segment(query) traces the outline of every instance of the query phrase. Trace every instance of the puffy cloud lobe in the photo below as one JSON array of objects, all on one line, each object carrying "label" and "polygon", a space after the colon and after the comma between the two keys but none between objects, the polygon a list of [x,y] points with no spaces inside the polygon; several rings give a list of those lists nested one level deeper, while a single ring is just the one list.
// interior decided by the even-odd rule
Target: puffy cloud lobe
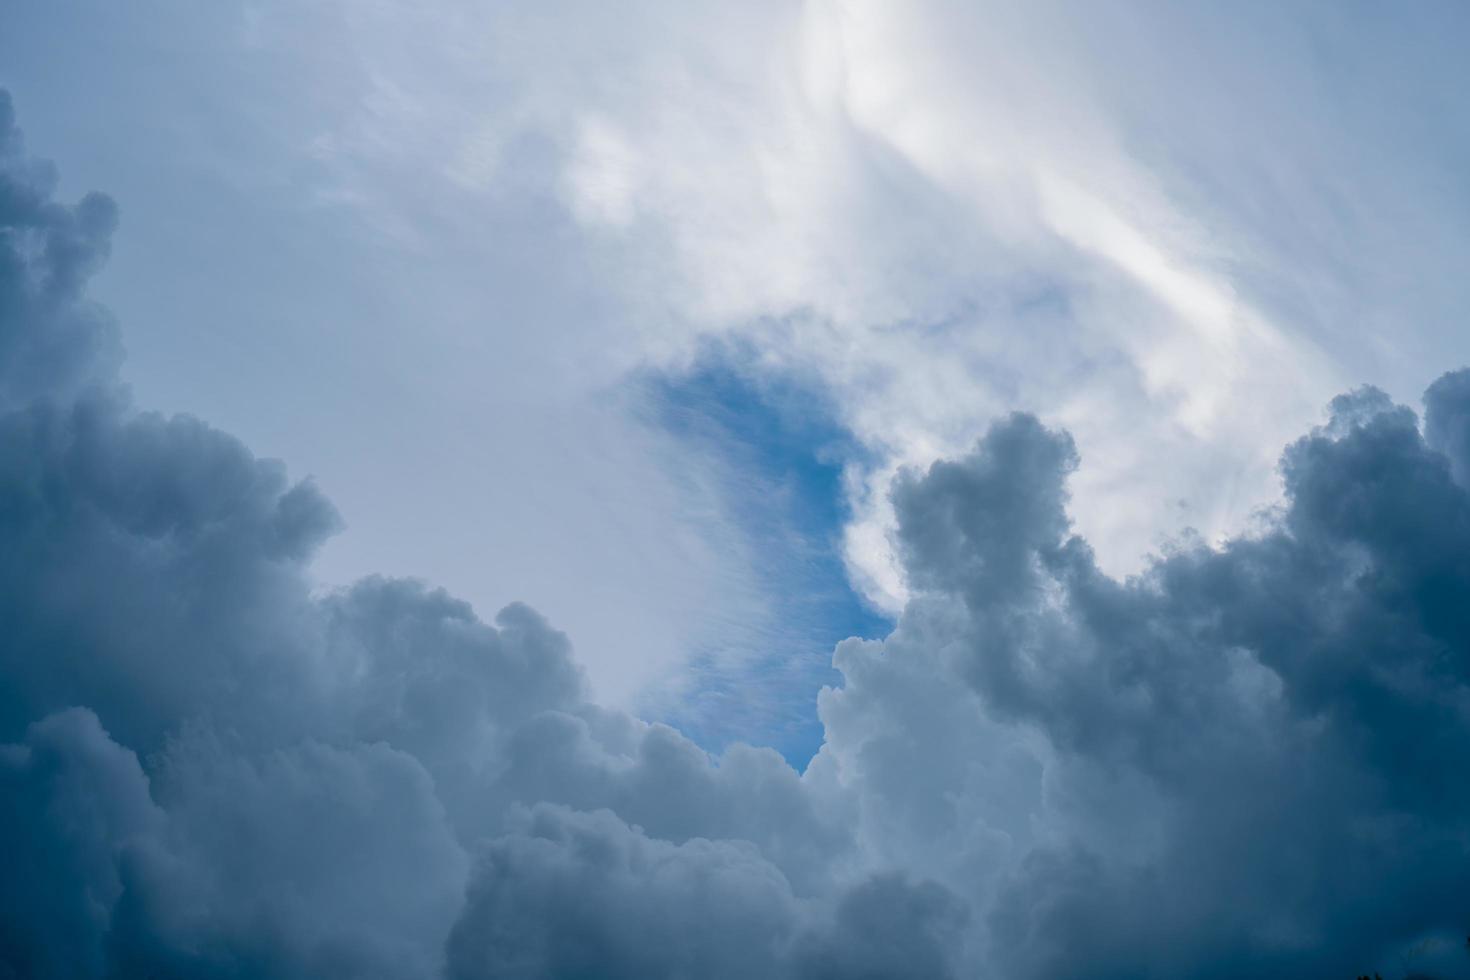
[{"label": "puffy cloud lobe", "polygon": [[423,767],[410,756],[381,743],[339,747],[310,741],[260,754],[225,747],[214,733],[193,731],[172,745],[156,772],[153,791],[167,816],[166,831],[127,863],[129,894],[114,915],[114,972],[126,976],[316,976],[395,977],[433,975],[446,923],[459,905],[467,863]]},{"label": "puffy cloud lobe", "polygon": [[519,831],[493,842],[487,849],[450,944],[450,975],[457,978],[688,977],[733,978],[780,975],[783,950],[799,912],[787,879],[750,844],[697,839],[678,844],[649,838],[607,811],[580,814],[542,804],[527,814]]},{"label": "puffy cloud lobe", "polygon": [[947,978],[956,975],[954,961],[969,912],[955,896],[932,882],[912,883],[896,872],[876,874],[847,891],[837,902],[831,924],[800,939],[795,959],[797,974],[805,980],[874,980],[893,977]]},{"label": "puffy cloud lobe", "polygon": [[1470,486],[1470,370],[1461,370],[1444,375],[1425,392],[1425,437],[1428,444],[1445,455],[1449,460],[1454,478],[1463,486]]},{"label": "puffy cloud lobe", "polygon": [[[968,682],[991,716],[1032,728],[1045,738],[1045,805],[1032,812],[1049,830],[1006,874],[990,912],[994,954],[1010,976],[1129,975],[1344,975],[1430,933],[1463,930],[1469,909],[1455,886],[1470,874],[1464,781],[1457,774],[1470,746],[1467,604],[1470,586],[1470,496],[1452,480],[1450,460],[1425,443],[1412,413],[1369,388],[1335,400],[1331,423],[1288,448],[1281,465],[1289,502],[1273,528],[1216,550],[1186,543],[1139,578],[1121,583],[1100,574],[1085,543],[1067,533],[1059,488],[1072,460],[1069,442],[1021,416],[997,425],[972,456],[909,481],[897,496],[906,556],[929,595],[912,605],[892,644],[900,654],[909,631],[928,623],[947,648],[947,665]],[[1434,412],[1454,418],[1453,375],[1430,397]]]},{"label": "puffy cloud lobe", "polygon": [[82,298],[86,279],[105,261],[117,217],[116,205],[106,195],[90,194],[75,206],[64,206],[50,199],[57,179],[53,168],[24,155],[9,93],[0,90],[0,263],[0,408],[9,408],[35,397],[67,396],[94,378],[107,377],[120,361],[121,351],[115,328],[105,312]]},{"label": "puffy cloud lobe", "polygon": [[429,778],[412,758],[380,744],[343,750],[311,742],[254,757],[224,750],[214,735],[196,730],[181,735],[157,764],[151,782],[134,753],[111,740],[93,713],[76,707],[33,724],[24,743],[5,747],[3,775],[7,790],[2,824],[15,857],[3,896],[6,926],[0,953],[11,976],[53,976],[432,976],[444,924],[458,906],[466,861],[446,824]]},{"label": "puffy cloud lobe", "polygon": [[[302,650],[302,622],[311,615],[300,562],[336,519],[332,509],[309,484],[288,485],[281,465],[255,460],[238,442],[191,419],[127,414],[116,392],[95,391],[68,406],[33,405],[0,419],[0,524],[9,546],[0,564],[0,626],[10,638],[0,656],[10,682],[0,697],[0,727],[12,735],[30,720],[78,701],[93,706],[127,742],[151,752],[180,716],[200,712],[230,717],[232,724],[280,727],[303,715],[312,666]],[[242,701],[242,689],[260,695]]]},{"label": "puffy cloud lobe", "polygon": [[837,648],[844,684],[820,697],[827,742],[804,774],[770,751],[738,745],[715,760],[675,730],[588,703],[568,641],[530,609],[512,605],[486,624],[465,603],[417,583],[374,577],[333,595],[312,595],[306,563],[339,520],[319,491],[197,420],[138,412],[116,380],[117,342],[107,317],[84,299],[85,278],[104,257],[114,210],[99,196],[71,208],[50,201],[50,171],[24,158],[6,101],[0,114],[0,827],[12,860],[0,890],[0,976],[49,977],[866,977],[1348,976],[1375,969],[1467,976],[1470,793],[1459,775],[1470,748],[1470,502],[1465,479],[1470,383],[1449,374],[1426,393],[1426,423],[1369,388],[1338,398],[1329,423],[1290,446],[1281,460],[1287,503],[1260,532],[1214,549],[1186,540],[1127,582],[1105,576],[1068,521],[1067,478],[1078,462],[1071,439],[1022,414],[999,421],[968,455],[901,478],[894,497],[899,549],[916,592],[890,637]]},{"label": "puffy cloud lobe", "polygon": [[123,889],[117,856],[133,841],[156,832],[164,817],[150,799],[147,779],[135,755],[110,740],[92,712],[78,708],[50,716],[31,725],[25,743],[0,747],[0,825],[6,837],[7,869],[0,886],[0,975],[11,977],[73,977],[102,975],[110,911]]},{"label": "puffy cloud lobe", "polygon": [[721,978],[767,977],[805,980],[951,976],[951,957],[967,913],[953,895],[934,883],[913,884],[893,872],[855,882],[832,904],[800,899],[783,873],[748,842],[693,839],[678,844],[653,838],[606,810],[579,813],[557,805],[540,804],[519,814],[513,832],[488,844],[450,942],[450,977],[496,977]]}]

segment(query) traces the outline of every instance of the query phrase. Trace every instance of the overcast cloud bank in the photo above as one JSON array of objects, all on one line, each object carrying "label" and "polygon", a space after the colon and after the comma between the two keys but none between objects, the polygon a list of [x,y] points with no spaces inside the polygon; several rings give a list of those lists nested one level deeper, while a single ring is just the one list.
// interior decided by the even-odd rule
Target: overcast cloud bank
[{"label": "overcast cloud bank", "polygon": [[1105,575],[1068,519],[1067,476],[1079,463],[1071,438],[1024,414],[994,424],[969,454],[900,476],[895,483],[896,547],[913,593],[889,638],[837,647],[842,686],[820,696],[825,745],[802,774],[771,750],[738,745],[714,759],[678,732],[589,702],[567,639],[523,605],[482,623],[467,604],[415,582],[374,577],[322,598],[311,594],[305,568],[339,520],[321,492],[199,420],[141,412],[117,380],[118,329],[84,291],[107,251],[117,208],[98,194],[70,206],[53,200],[54,172],[24,155],[7,98],[0,106],[0,824],[12,865],[0,881],[0,975],[19,977],[945,977],[1348,977],[1366,971],[1470,977],[1470,783],[1470,373],[1448,374],[1427,391],[1424,421],[1371,388],[1335,399],[1329,420],[1282,455],[1286,502],[1253,533],[1216,548],[1187,540],[1126,582]]}]

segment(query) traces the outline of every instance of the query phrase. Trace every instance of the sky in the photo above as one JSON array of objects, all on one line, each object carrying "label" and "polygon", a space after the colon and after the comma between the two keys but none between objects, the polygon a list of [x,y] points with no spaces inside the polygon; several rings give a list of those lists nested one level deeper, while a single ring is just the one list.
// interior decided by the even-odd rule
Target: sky
[{"label": "sky", "polygon": [[585,3],[19,0],[0,7],[0,323],[0,822],[26,872],[0,887],[0,977],[1129,977],[1470,976],[1470,801],[1457,777],[1470,744],[1470,291],[1470,118],[1460,5],[918,2]]}]

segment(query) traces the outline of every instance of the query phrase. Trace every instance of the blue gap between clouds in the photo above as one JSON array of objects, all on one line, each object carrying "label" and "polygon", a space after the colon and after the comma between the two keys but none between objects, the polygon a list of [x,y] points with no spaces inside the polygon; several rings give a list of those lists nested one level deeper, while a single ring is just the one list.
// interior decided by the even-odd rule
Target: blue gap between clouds
[{"label": "blue gap between clouds", "polygon": [[644,379],[649,421],[674,439],[681,452],[696,456],[717,474],[722,505],[748,546],[773,615],[751,640],[759,647],[733,659],[720,650],[696,651],[697,680],[673,721],[708,750],[719,751],[734,740],[772,746],[801,770],[820,747],[823,732],[816,715],[816,694],[823,685],[839,685],[841,677],[831,666],[832,647],[849,636],[876,637],[889,633],[893,622],[872,609],[850,586],[841,555],[841,531],[849,516],[841,485],[844,463],[861,460],[863,451],[840,424],[819,386],[756,365],[750,352],[728,343],[708,347],[687,372],[651,374]]}]

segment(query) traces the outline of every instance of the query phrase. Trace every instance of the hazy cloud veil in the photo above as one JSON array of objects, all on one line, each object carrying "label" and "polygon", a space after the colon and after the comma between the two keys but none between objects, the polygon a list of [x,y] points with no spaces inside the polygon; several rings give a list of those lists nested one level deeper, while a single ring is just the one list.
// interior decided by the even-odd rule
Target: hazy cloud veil
[{"label": "hazy cloud veil", "polygon": [[141,412],[118,380],[118,332],[84,293],[117,221],[110,199],[53,200],[54,172],[25,155],[7,97],[0,105],[0,820],[7,858],[0,884],[0,977],[751,978],[1349,977],[1367,971],[1470,977],[1470,782],[1470,374],[1447,374],[1427,392],[1424,423],[1371,388],[1338,397],[1327,422],[1282,455],[1287,502],[1254,534],[1215,548],[1186,541],[1126,582],[1105,575],[1068,521],[1067,476],[1079,462],[1070,437],[1022,414],[994,424],[969,453],[896,482],[897,548],[914,594],[889,638],[837,647],[843,686],[821,694],[825,746],[802,774],[771,750],[737,746],[715,760],[676,731],[589,703],[567,639],[523,605],[482,623],[465,603],[415,582],[373,577],[334,595],[312,595],[305,567],[338,518],[322,493],[198,420]]}]

